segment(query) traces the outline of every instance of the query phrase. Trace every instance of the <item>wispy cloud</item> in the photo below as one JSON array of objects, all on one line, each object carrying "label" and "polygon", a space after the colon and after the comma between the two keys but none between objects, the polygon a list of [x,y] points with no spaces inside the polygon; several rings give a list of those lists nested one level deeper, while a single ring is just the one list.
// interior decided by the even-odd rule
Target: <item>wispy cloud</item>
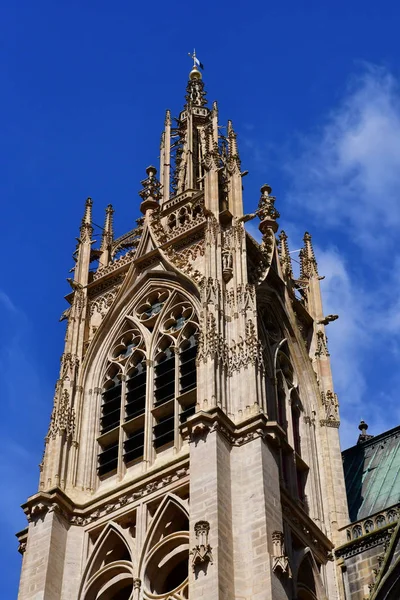
[{"label": "wispy cloud", "polygon": [[332,110],[321,126],[311,134],[300,136],[300,152],[297,157],[291,156],[285,167],[292,180],[290,195],[291,202],[302,206],[324,226],[344,229],[362,246],[382,245],[389,233],[400,225],[399,195],[400,183],[400,85],[390,72],[380,67],[365,65],[362,73],[352,79],[346,94],[336,108]]},{"label": "wispy cloud", "polygon": [[[400,420],[396,394],[396,363],[400,354],[399,334],[400,330],[400,249],[396,246],[400,221],[400,85],[392,74],[380,67],[364,65],[363,71],[353,78],[344,96],[319,127],[310,133],[301,135],[297,149],[286,161],[285,168],[288,184],[286,201],[289,206],[301,207],[301,217],[317,230],[319,242],[317,256],[321,273],[327,277],[322,285],[326,313],[339,313],[340,319],[328,328],[335,384],[341,400],[342,428],[341,434],[344,445],[354,444],[357,434],[356,425],[360,418],[369,419],[375,433],[393,426]],[[384,411],[377,411],[377,404],[386,406]]]},{"label": "wispy cloud", "polygon": [[40,364],[33,349],[32,330],[28,317],[5,291],[0,290],[0,327],[2,334],[0,341],[0,384],[2,391],[3,418],[0,424],[0,432],[3,442],[0,458],[0,477],[8,483],[0,498],[0,518],[3,534],[7,540],[26,523],[19,505],[37,489],[38,469],[43,444],[41,426],[42,415],[48,412],[49,387],[41,376]]},{"label": "wispy cloud", "polygon": [[14,314],[16,314],[19,312],[17,308],[14,304],[9,296],[4,292],[0,290],[0,302],[6,310]]}]

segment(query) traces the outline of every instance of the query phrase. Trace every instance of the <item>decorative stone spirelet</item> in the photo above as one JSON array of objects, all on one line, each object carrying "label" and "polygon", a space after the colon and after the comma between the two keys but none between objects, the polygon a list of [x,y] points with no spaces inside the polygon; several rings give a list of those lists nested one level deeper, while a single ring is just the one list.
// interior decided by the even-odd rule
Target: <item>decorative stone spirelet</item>
[{"label": "decorative stone spirelet", "polygon": [[197,543],[191,551],[193,571],[196,573],[197,567],[206,568],[208,564],[213,564],[212,549],[208,541],[208,537],[210,529],[210,524],[206,521],[199,521],[194,524],[194,529],[197,539]]},{"label": "decorative stone spirelet", "polygon": [[291,577],[291,573],[288,558],[285,554],[284,541],[284,536],[283,532],[279,531],[274,531],[272,534],[273,554],[272,561],[272,568],[275,574],[284,574]]}]

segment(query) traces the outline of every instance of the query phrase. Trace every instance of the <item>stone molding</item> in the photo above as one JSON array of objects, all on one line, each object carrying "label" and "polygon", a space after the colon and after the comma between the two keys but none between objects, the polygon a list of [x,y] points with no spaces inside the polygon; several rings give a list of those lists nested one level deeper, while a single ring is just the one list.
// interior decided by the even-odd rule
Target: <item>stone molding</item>
[{"label": "stone molding", "polygon": [[205,440],[208,435],[216,431],[221,434],[228,443],[232,446],[241,446],[258,438],[275,443],[284,438],[285,434],[282,428],[275,422],[268,422],[264,414],[256,414],[241,422],[236,425],[219,407],[215,407],[208,412],[200,411],[189,418],[181,427],[181,432],[184,439],[189,439],[190,443],[198,443],[201,439]]},{"label": "stone molding", "polygon": [[383,528],[361,537],[350,541],[336,549],[335,550],[335,557],[345,559],[361,553],[380,544],[387,544],[389,541],[395,529],[395,525],[391,524]]},{"label": "stone molding", "polygon": [[320,562],[324,563],[333,559],[332,551],[334,546],[330,540],[321,530],[303,509],[297,504],[293,500],[289,495],[285,488],[281,486],[282,511],[284,520],[288,525],[304,543],[304,545],[310,547],[314,555],[319,557]]},{"label": "stone molding", "polygon": [[398,521],[400,514],[400,505],[395,505],[386,509],[387,510],[380,511],[363,519],[354,522],[347,526],[346,527],[347,540],[350,541],[359,539],[364,536],[372,533],[389,525],[393,525]]},{"label": "stone molding", "polygon": [[28,522],[34,522],[39,518],[44,518],[48,513],[55,512],[73,525],[86,526],[99,519],[138,501],[158,491],[162,490],[167,486],[189,477],[189,465],[185,463],[166,472],[153,474],[151,479],[133,486],[127,491],[121,490],[118,495],[111,498],[96,500],[85,506],[75,504],[58,486],[47,492],[40,492],[30,498],[22,507],[27,517]]}]

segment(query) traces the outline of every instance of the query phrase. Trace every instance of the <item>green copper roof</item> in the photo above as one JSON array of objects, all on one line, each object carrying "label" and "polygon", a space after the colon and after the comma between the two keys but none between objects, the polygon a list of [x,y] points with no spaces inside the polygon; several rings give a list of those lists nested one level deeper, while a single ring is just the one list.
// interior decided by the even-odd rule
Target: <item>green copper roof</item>
[{"label": "green copper roof", "polygon": [[342,453],[345,477],[345,482],[351,523],[400,502],[400,426],[351,447]]}]

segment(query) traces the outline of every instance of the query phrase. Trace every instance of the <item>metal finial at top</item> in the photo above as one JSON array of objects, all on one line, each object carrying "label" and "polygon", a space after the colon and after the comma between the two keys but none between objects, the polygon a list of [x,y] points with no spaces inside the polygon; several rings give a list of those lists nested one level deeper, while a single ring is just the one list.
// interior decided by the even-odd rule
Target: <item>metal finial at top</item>
[{"label": "metal finial at top", "polygon": [[191,71],[189,75],[190,80],[197,79],[201,79],[202,75],[199,69],[199,68],[203,70],[204,70],[204,66],[197,57],[195,49],[194,49],[192,54],[188,52],[188,54],[193,60],[193,66]]}]

